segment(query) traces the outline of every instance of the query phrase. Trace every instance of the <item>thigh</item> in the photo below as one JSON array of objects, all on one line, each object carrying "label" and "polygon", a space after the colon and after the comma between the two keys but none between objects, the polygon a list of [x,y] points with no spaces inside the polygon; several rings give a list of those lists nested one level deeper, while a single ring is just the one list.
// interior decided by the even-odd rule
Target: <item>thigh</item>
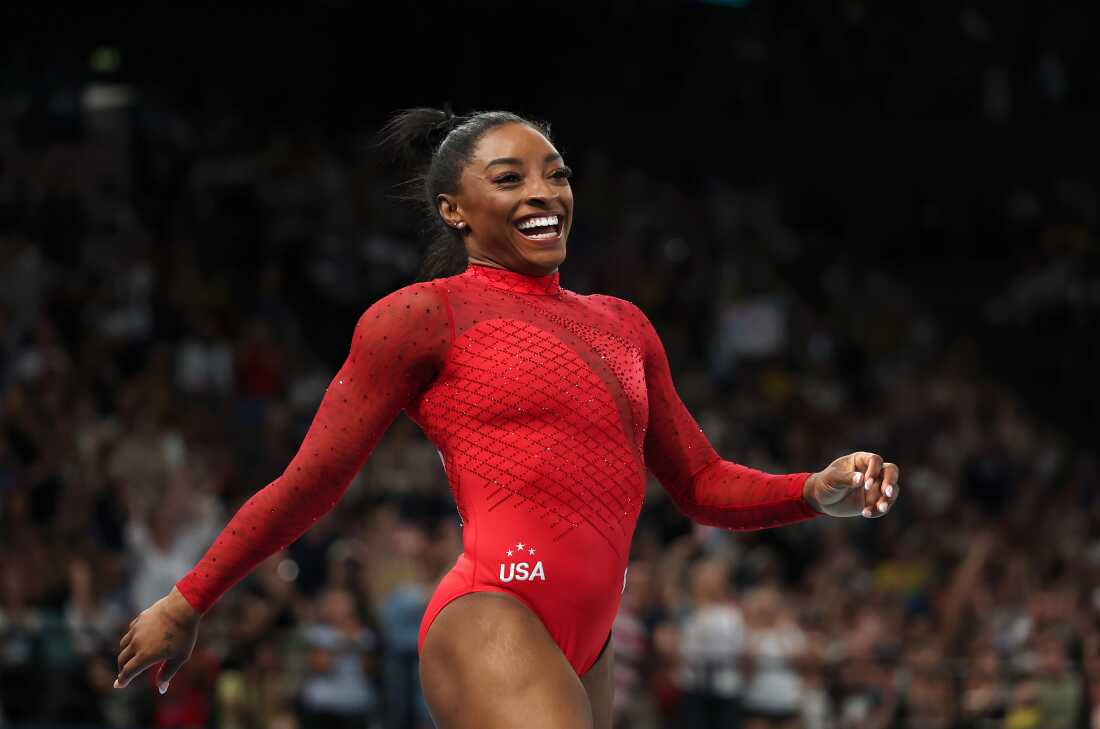
[{"label": "thigh", "polygon": [[503,593],[482,592],[463,595],[445,606],[434,619],[424,639],[419,670],[423,695],[437,729],[593,729],[592,714],[584,686],[538,617],[519,600]]},{"label": "thigh", "polygon": [[600,657],[581,679],[592,711],[594,729],[612,729],[612,717],[614,693],[613,656],[614,652],[612,644],[613,640],[609,636],[608,641]]}]

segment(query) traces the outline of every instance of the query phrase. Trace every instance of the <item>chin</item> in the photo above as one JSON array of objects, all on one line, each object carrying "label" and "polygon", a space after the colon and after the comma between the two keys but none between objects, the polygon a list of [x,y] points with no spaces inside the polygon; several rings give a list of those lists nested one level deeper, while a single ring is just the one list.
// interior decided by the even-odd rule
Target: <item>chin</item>
[{"label": "chin", "polygon": [[524,251],[524,258],[531,262],[548,269],[553,269],[563,263],[566,257],[566,250],[564,242],[557,246],[531,251]]}]

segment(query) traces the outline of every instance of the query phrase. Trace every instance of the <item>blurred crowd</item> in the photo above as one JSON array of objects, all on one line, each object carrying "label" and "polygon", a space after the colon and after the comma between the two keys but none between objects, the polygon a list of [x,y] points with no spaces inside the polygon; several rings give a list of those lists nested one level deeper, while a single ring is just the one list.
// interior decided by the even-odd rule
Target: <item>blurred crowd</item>
[{"label": "blurred crowd", "polygon": [[[162,697],[146,674],[126,690],[112,690],[118,641],[133,616],[169,591],[248,496],[279,475],[296,449],[364,307],[414,278],[423,248],[413,216],[391,197],[397,174],[371,155],[372,129],[334,132],[317,125],[257,126],[226,104],[185,109],[151,93],[107,87],[66,96],[44,110],[0,95],[0,725],[29,726],[425,729],[431,725],[417,687],[416,635],[427,598],[461,550],[461,530],[434,447],[400,415],[335,510],[227,594],[204,619],[197,649]],[[1005,251],[995,295],[979,307],[952,306],[953,284],[982,277],[981,261],[953,260],[943,277],[892,269],[827,216],[807,215],[783,180],[740,186],[715,173],[689,185],[582,142],[570,145],[579,212],[560,279],[568,290],[622,295],[646,310],[664,340],[681,395],[722,457],[773,472],[817,470],[852,450],[875,450],[901,466],[901,499],[885,519],[820,519],[784,529],[738,534],[690,524],[651,478],[614,635],[617,726],[625,728],[1062,729],[1100,726],[1100,464],[1086,424],[1060,421],[1045,404],[1061,389],[1095,391],[1095,380],[1029,381],[1011,363],[1044,355],[1028,349],[1033,327],[1068,316],[1080,324],[1097,321],[1096,188],[1076,179],[1000,180],[977,228],[1020,244]],[[950,206],[926,219],[931,229],[951,228]],[[1061,79],[1056,51],[1042,72]],[[1066,339],[1060,353],[1072,353],[1089,340]]]}]

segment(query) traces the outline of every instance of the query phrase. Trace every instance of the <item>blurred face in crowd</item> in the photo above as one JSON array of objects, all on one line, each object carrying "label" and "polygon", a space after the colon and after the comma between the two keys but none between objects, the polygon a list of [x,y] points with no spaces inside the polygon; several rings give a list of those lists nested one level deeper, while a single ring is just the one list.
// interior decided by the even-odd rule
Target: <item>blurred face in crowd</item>
[{"label": "blurred face in crowd", "polygon": [[773,587],[766,586],[755,589],[746,600],[744,612],[749,623],[762,628],[773,626],[779,622],[782,606],[779,593]]},{"label": "blurred face in crowd", "polygon": [[707,604],[721,601],[725,596],[728,577],[728,570],[724,562],[717,560],[703,560],[694,565],[691,572],[691,594],[697,604]]},{"label": "blurred face in crowd", "polygon": [[465,243],[470,260],[537,276],[553,273],[564,259],[573,209],[573,198],[569,179],[570,173],[557,150],[541,133],[525,124],[514,123],[494,127],[481,137],[470,162],[463,171],[456,195],[439,195],[440,213],[451,224],[465,223]]},{"label": "blurred face in crowd", "polygon": [[337,588],[330,588],[323,593],[319,611],[321,620],[329,625],[340,626],[355,622],[355,606],[354,599],[350,593],[345,590]]},{"label": "blurred face in crowd", "polygon": [[1058,638],[1048,637],[1041,640],[1038,647],[1039,661],[1039,670],[1042,675],[1052,677],[1062,676],[1067,666],[1067,658],[1064,646]]}]

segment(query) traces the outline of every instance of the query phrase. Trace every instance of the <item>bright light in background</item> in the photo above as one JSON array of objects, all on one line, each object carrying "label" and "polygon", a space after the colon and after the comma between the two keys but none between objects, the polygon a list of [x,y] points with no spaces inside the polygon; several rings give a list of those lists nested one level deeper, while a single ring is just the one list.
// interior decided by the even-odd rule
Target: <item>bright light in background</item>
[{"label": "bright light in background", "polygon": [[111,73],[117,70],[121,63],[121,56],[120,52],[117,48],[101,46],[92,51],[89,61],[91,68],[98,73]]}]

